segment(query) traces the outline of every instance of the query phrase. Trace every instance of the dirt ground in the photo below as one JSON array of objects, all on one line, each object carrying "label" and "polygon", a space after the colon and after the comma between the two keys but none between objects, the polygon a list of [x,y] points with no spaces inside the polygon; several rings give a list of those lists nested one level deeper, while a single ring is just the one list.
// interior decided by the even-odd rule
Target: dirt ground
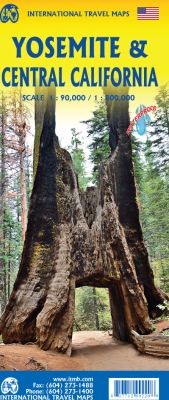
[{"label": "dirt ground", "polygon": [[0,370],[169,370],[169,359],[163,359],[141,354],[133,347],[133,345],[120,342],[112,338],[108,332],[87,331],[73,333],[73,349],[71,358],[66,355],[55,353],[51,351],[46,352],[40,349],[35,345],[30,344],[24,345],[16,344],[6,345],[0,344]]}]

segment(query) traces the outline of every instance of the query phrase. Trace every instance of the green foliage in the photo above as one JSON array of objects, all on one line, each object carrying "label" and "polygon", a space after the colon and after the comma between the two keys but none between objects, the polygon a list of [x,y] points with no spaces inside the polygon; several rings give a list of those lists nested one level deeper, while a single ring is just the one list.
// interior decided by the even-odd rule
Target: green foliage
[{"label": "green foliage", "polygon": [[169,267],[169,258],[162,256],[164,257],[153,259],[152,262],[152,266],[154,273],[157,286],[168,293],[169,293],[169,275],[168,271]]},{"label": "green foliage", "polygon": [[93,115],[88,121],[81,121],[87,125],[87,129],[88,135],[91,139],[91,142],[89,146],[90,152],[90,159],[93,165],[93,181],[95,182],[97,181],[101,163],[107,158],[110,153],[109,140],[109,126],[108,126],[106,110],[105,102],[97,103],[96,109],[93,111]]},{"label": "green foliage", "polygon": [[137,194],[140,195],[142,187],[142,181],[144,172],[143,165],[143,159],[142,155],[143,149],[143,143],[137,139],[133,134],[131,139],[132,141],[132,158],[134,166],[135,181],[137,190]]},{"label": "green foliage", "polygon": [[[166,85],[160,88],[156,98],[157,104],[157,111],[155,114],[155,119],[151,125],[151,132],[149,132],[146,143],[142,142],[132,135],[132,152],[136,185],[137,193],[137,199],[140,211],[140,215],[145,242],[148,249],[157,284],[165,291],[169,291],[169,279],[168,275],[169,265],[169,248],[168,244],[169,240],[169,151],[169,121],[168,117],[169,107],[169,93],[168,86]],[[90,150],[90,158],[93,163],[93,182],[97,181],[100,165],[108,156],[110,152],[108,141],[109,131],[107,120],[105,105],[101,101],[93,113],[92,119],[85,121],[87,127],[88,135],[91,139]]]},{"label": "green foliage", "polygon": [[32,190],[33,180],[33,164],[32,155],[28,146],[27,145],[25,161],[26,177],[26,187],[27,201],[28,206],[29,204]]},{"label": "green foliage", "polygon": [[[167,259],[168,261],[169,255],[168,243],[169,225],[169,218],[165,218],[169,213],[169,202],[168,179],[167,175],[160,173],[156,165],[156,160],[150,151],[152,144],[148,139],[144,146],[145,162],[143,167],[144,171],[142,182],[142,189],[140,197],[141,201],[141,219],[143,227],[144,236],[146,243],[148,247],[151,258],[158,260]],[[162,272],[162,265],[161,270]]]},{"label": "green foliage", "polygon": [[[23,119],[27,121],[30,116],[29,110],[25,107],[21,107],[20,92],[12,92],[11,94],[5,95],[1,92],[0,101],[0,305],[1,311],[3,311],[11,292],[18,271],[21,255],[23,245],[22,240],[21,211],[21,195],[20,172],[20,163],[19,152],[23,151],[22,143],[19,142],[20,134],[19,127],[22,126]],[[27,190],[27,198],[29,199],[32,184],[31,173],[31,169],[32,159],[30,158],[26,164]],[[28,152],[26,152],[26,157],[28,157]]]},{"label": "green foliage", "polygon": [[[169,292],[169,250],[168,246],[169,238],[169,149],[169,126],[168,119],[169,95],[167,85],[160,89],[156,99],[158,107],[155,116],[155,120],[151,125],[151,132],[149,132],[146,143],[140,142],[133,134],[132,139],[133,159],[137,192],[137,196],[140,212],[140,216],[143,229],[144,238],[149,252],[151,262],[154,272],[157,285],[161,287],[165,291]],[[22,248],[21,231],[20,178],[18,166],[17,162],[11,161],[11,152],[5,150],[6,156],[10,155],[8,162],[5,161],[6,167],[5,176],[6,184],[2,218],[4,239],[1,244],[0,253],[0,260],[3,267],[0,271],[0,278],[4,285],[6,292],[6,300],[9,295],[18,270]],[[108,290],[97,288],[85,287],[76,289],[76,304],[75,329],[80,330],[94,330],[98,329],[103,330],[111,329],[111,318],[108,294]],[[105,104],[102,102],[97,104],[92,116],[89,120],[82,122],[86,124],[88,135],[92,141],[89,146],[90,152],[90,159],[93,164],[93,182],[97,181],[101,163],[109,156],[110,150],[108,141],[109,133]],[[81,134],[72,128],[72,138],[69,150],[71,154],[76,174],[77,174],[80,188],[85,189],[89,181],[86,172],[84,147],[81,138]],[[26,169],[27,193],[28,202],[31,191],[32,183],[32,158],[28,155],[25,165]],[[8,113],[7,107],[3,111],[0,103],[0,124],[1,120],[2,110],[6,120]],[[4,151],[3,147],[0,140],[0,152]],[[0,139],[2,135],[0,131]]]},{"label": "green foliage", "polygon": [[151,125],[151,130],[148,134],[146,142],[140,142],[132,135],[133,158],[135,174],[137,192],[140,215],[143,231],[144,239],[149,252],[151,264],[155,275],[156,284],[165,291],[169,293],[169,248],[168,244],[169,240],[169,125],[168,121],[169,101],[169,92],[166,85],[159,89],[159,93],[156,98],[157,104],[157,111],[155,115],[155,119]]},{"label": "green foliage", "polygon": [[138,194],[138,198],[140,211],[140,215],[143,231],[144,239],[149,252],[151,263],[155,274],[156,284],[166,291],[169,291],[169,279],[168,275],[169,257],[169,250],[168,246],[169,234],[169,218],[166,217],[169,215],[169,203],[168,180],[165,176],[161,176],[158,169],[156,168],[153,157],[149,151],[151,144],[149,140],[143,145],[144,154],[144,158],[142,154],[142,166],[139,175],[136,173],[136,184],[139,189]]},{"label": "green foliage", "polygon": [[75,330],[107,330],[112,328],[112,325],[110,311],[108,291],[107,289],[87,287],[83,287],[76,290],[76,302],[75,325]]},{"label": "green foliage", "polygon": [[155,118],[151,125],[153,129],[149,135],[149,137],[151,140],[151,146],[149,150],[150,154],[154,159],[154,164],[159,171],[160,172],[166,173],[169,167],[169,94],[168,83],[159,89],[159,93],[156,97],[157,106],[157,110],[155,112]]},{"label": "green foliage", "polygon": [[[0,278],[1,282],[3,282],[3,304],[6,304],[11,292],[13,285],[15,281],[19,266],[21,255],[23,243],[22,242],[22,230],[20,218],[20,202],[17,206],[17,198],[15,195],[14,198],[7,199],[3,207],[3,238],[1,243],[0,254],[0,261],[1,265]],[[1,304],[1,298],[0,301]]]},{"label": "green foliage", "polygon": [[167,330],[164,330],[162,334],[166,336],[169,336],[169,329],[165,329]]},{"label": "green foliage", "polygon": [[85,155],[84,150],[82,146],[82,142],[80,138],[81,133],[76,131],[75,127],[74,129],[73,127],[71,130],[72,133],[71,144],[68,148],[68,149],[70,152],[72,159],[75,171],[77,175],[78,179],[79,187],[83,189],[85,189],[87,186],[89,179],[86,174],[85,163]]}]

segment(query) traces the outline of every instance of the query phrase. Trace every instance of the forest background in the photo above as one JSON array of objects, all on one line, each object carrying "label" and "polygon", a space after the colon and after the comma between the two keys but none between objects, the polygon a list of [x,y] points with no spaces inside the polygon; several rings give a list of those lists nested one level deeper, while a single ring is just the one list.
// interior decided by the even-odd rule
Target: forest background
[{"label": "forest background", "polygon": [[[8,301],[18,271],[26,229],[27,215],[33,182],[33,152],[31,142],[28,138],[31,134],[32,116],[30,110],[23,101],[19,90],[7,95],[3,91],[0,95],[0,315],[3,311]],[[157,286],[169,293],[169,162],[169,90],[167,85],[160,88],[155,100],[157,107],[153,121],[148,125],[143,141],[138,138],[134,131],[131,136],[134,168],[137,192],[137,201],[139,205],[141,223],[143,228],[144,240],[147,247]],[[88,148],[89,154],[89,160],[85,158],[85,150],[86,144],[82,141],[83,134],[72,127],[71,132],[71,143],[66,147],[72,157],[74,168],[78,177],[79,188],[83,191],[88,186],[96,185],[98,180],[100,165],[110,155],[110,148],[108,143],[109,129],[107,122],[106,110],[104,101],[96,104],[90,119],[81,122],[83,127],[85,123],[89,142]],[[91,287],[76,288],[76,310],[74,330],[104,330],[111,329],[111,319],[109,307],[109,301],[107,289]],[[88,165],[89,161],[92,168],[90,175]]]}]

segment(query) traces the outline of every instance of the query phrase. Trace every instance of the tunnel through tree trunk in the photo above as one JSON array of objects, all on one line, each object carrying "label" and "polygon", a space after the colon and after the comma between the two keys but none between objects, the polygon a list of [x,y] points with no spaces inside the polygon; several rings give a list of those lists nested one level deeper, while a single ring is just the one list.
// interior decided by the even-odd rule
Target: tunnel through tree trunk
[{"label": "tunnel through tree trunk", "polygon": [[75,298],[75,287],[86,285],[104,287],[108,287],[110,291],[111,307],[114,331],[117,338],[129,341],[131,330],[146,334],[152,331],[152,325],[149,318],[148,309],[155,314],[156,304],[163,301],[163,296],[154,286],[153,276],[143,242],[138,210],[135,198],[135,187],[133,173],[130,138],[125,134],[129,123],[128,112],[128,102],[119,102],[114,110],[108,103],[108,119],[110,127],[110,136],[116,134],[116,145],[109,159],[102,165],[99,186],[94,190],[95,208],[89,204],[89,192],[82,202],[70,155],[67,151],[60,148],[55,132],[55,91],[49,91],[44,106],[35,113],[36,117],[38,139],[35,138],[35,151],[36,155],[35,178],[28,217],[28,224],[20,268],[9,302],[1,319],[0,328],[5,343],[37,341],[38,345],[45,350],[50,349],[70,353],[74,318]]}]

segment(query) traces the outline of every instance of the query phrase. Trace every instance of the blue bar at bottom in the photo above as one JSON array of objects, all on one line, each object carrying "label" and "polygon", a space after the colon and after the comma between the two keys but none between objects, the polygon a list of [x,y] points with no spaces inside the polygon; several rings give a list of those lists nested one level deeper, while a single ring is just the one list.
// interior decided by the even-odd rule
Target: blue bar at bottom
[{"label": "blue bar at bottom", "polygon": [[168,386],[169,378],[169,371],[108,371],[0,371],[0,400],[143,400],[169,400],[169,390]]}]

